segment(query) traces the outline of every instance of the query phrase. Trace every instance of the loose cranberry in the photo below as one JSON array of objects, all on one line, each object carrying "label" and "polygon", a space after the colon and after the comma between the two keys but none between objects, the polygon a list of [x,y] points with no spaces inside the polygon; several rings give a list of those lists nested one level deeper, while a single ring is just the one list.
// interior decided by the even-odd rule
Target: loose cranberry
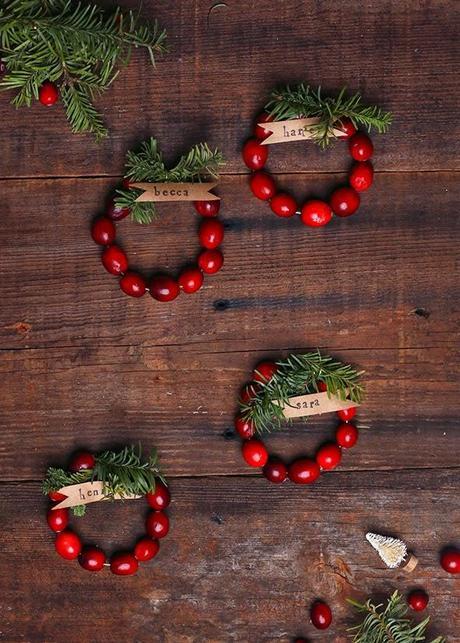
[{"label": "loose cranberry", "polygon": [[171,497],[168,487],[164,483],[160,481],[156,481],[155,490],[146,494],[146,498],[149,505],[152,509],[158,510],[164,510],[169,506]]},{"label": "loose cranberry", "polygon": [[332,217],[332,210],[326,202],[319,200],[311,200],[304,204],[301,210],[301,221],[306,225],[313,227],[321,227],[329,223]]},{"label": "loose cranberry", "polygon": [[54,105],[57,101],[59,97],[59,92],[57,87],[54,82],[49,81],[45,81],[39,89],[39,100],[42,104],[46,106],[50,106]]},{"label": "loose cranberry", "polygon": [[259,170],[263,168],[268,158],[268,148],[260,144],[258,140],[254,139],[250,139],[244,144],[242,153],[244,162],[249,169],[254,170]]},{"label": "loose cranberry", "polygon": [[290,194],[279,192],[274,195],[270,203],[270,207],[275,214],[280,217],[291,217],[296,213],[297,209],[297,204],[294,198]]},{"label": "loose cranberry", "polygon": [[110,563],[110,569],[113,574],[118,575],[132,575],[136,573],[138,569],[138,562],[134,555],[130,553],[117,553],[112,556]]},{"label": "loose cranberry", "polygon": [[276,459],[269,459],[265,465],[263,469],[263,476],[271,482],[276,484],[281,483],[285,481],[288,473],[286,465],[280,460]]},{"label": "loose cranberry", "polygon": [[193,293],[199,290],[203,284],[203,274],[199,268],[195,268],[191,267],[183,270],[179,276],[178,281],[180,288],[186,293]]},{"label": "loose cranberry", "polygon": [[69,465],[69,470],[72,472],[78,472],[84,470],[93,469],[95,464],[95,459],[92,453],[85,451],[81,451],[76,454],[72,459]]},{"label": "loose cranberry", "polygon": [[350,407],[350,408],[338,410],[336,413],[340,420],[344,422],[348,422],[354,418],[356,414],[356,407]]},{"label": "loose cranberry", "polygon": [[253,438],[244,442],[243,441],[242,450],[243,457],[247,464],[252,467],[264,467],[267,462],[268,458],[268,453],[263,443],[259,440]]},{"label": "loose cranberry", "polygon": [[335,444],[331,443],[323,446],[319,449],[316,455],[316,461],[319,466],[324,470],[331,470],[335,468],[340,462],[342,457],[340,448]]},{"label": "loose cranberry", "polygon": [[253,436],[255,431],[253,421],[244,419],[242,416],[237,416],[235,419],[235,429],[242,439],[249,439]]},{"label": "loose cranberry", "polygon": [[254,195],[259,199],[264,200],[268,200],[272,198],[275,194],[276,190],[276,186],[274,180],[269,174],[260,171],[252,174],[250,178],[250,188]]},{"label": "loose cranberry", "polygon": [[360,204],[360,195],[352,188],[346,187],[342,187],[333,192],[330,198],[330,204],[336,216],[345,217],[352,215],[358,208]]},{"label": "loose cranberry", "polygon": [[259,140],[263,140],[267,138],[272,132],[264,127],[259,123],[265,123],[274,121],[274,117],[269,114],[265,112],[260,114],[256,119],[256,124],[254,128],[254,136]]},{"label": "loose cranberry", "polygon": [[150,286],[150,294],[155,299],[162,302],[168,302],[174,300],[179,295],[180,291],[179,285],[172,277],[159,275],[152,278]]},{"label": "loose cranberry", "polygon": [[254,370],[252,374],[252,379],[257,382],[268,383],[276,372],[278,371],[278,366],[274,361],[270,361],[266,360],[259,363]]},{"label": "loose cranberry", "polygon": [[374,171],[371,161],[367,161],[365,162],[358,162],[354,164],[350,172],[349,179],[350,185],[358,192],[365,191],[371,187],[373,180]]},{"label": "loose cranberry", "polygon": [[120,275],[126,272],[128,268],[128,260],[124,251],[117,246],[113,245],[105,249],[101,257],[103,265],[108,272],[114,275]]},{"label": "loose cranberry", "polygon": [[340,120],[340,122],[335,125],[336,129],[340,129],[343,133],[339,138],[349,138],[355,134],[357,130],[351,119],[345,117]]},{"label": "loose cranberry", "polygon": [[260,389],[260,385],[251,383],[244,386],[240,394],[240,402],[244,404],[249,404],[252,400],[256,396]]},{"label": "loose cranberry", "polygon": [[136,543],[134,550],[134,555],[137,560],[142,562],[150,560],[156,556],[160,548],[159,542],[150,538],[145,537],[140,540]]},{"label": "loose cranberry", "polygon": [[440,562],[443,569],[447,572],[451,574],[456,574],[460,573],[460,551],[457,549],[451,547],[444,550],[441,554]]},{"label": "loose cranberry", "polygon": [[215,249],[222,243],[224,236],[224,225],[220,221],[213,219],[204,219],[201,224],[199,230],[199,241],[202,246],[207,249]]},{"label": "loose cranberry", "polygon": [[55,548],[58,554],[63,558],[67,560],[72,560],[78,557],[81,551],[82,545],[79,537],[73,532],[68,529],[57,534],[55,542]]},{"label": "loose cranberry", "polygon": [[349,139],[349,150],[352,158],[358,161],[365,161],[369,160],[372,156],[373,152],[373,145],[371,140],[366,134],[358,132]]},{"label": "loose cranberry", "polygon": [[214,250],[203,250],[200,254],[198,258],[198,264],[202,271],[208,274],[214,274],[218,272],[221,268],[223,266],[224,260],[222,253],[216,249]]},{"label": "loose cranberry", "polygon": [[138,298],[143,296],[146,293],[147,285],[144,279],[140,274],[134,272],[128,271],[120,280],[120,287],[124,293],[132,297]]},{"label": "loose cranberry", "polygon": [[206,201],[195,201],[194,206],[196,210],[201,216],[206,217],[216,217],[220,209],[220,200],[216,200]]},{"label": "loose cranberry", "polygon": [[322,630],[327,629],[330,625],[332,621],[332,613],[330,608],[325,602],[321,601],[316,601],[312,606],[310,612],[310,616],[312,624],[318,629]]},{"label": "loose cranberry", "polygon": [[116,230],[114,225],[112,221],[106,217],[101,217],[95,221],[92,227],[91,231],[92,237],[95,242],[100,245],[108,245],[112,244],[115,239],[116,234]]},{"label": "loose cranberry", "polygon": [[110,219],[114,221],[119,221],[123,219],[129,215],[131,211],[129,208],[123,208],[116,205],[115,200],[112,199],[108,201],[106,209],[106,216]]},{"label": "loose cranberry", "polygon": [[336,433],[336,441],[339,446],[343,448],[349,448],[353,447],[356,443],[358,439],[358,431],[356,427],[352,424],[347,423],[343,423],[338,426]]},{"label": "loose cranberry", "polygon": [[88,571],[96,572],[102,570],[106,561],[106,556],[104,552],[100,549],[96,547],[85,547],[81,553],[79,558],[79,562],[82,568]]},{"label": "loose cranberry", "polygon": [[428,606],[429,598],[425,591],[421,590],[413,590],[409,595],[407,601],[412,610],[419,612],[424,610]]},{"label": "loose cranberry", "polygon": [[288,474],[291,481],[297,484],[309,484],[314,482],[320,475],[320,469],[317,463],[313,460],[306,458],[302,458],[293,462],[289,467]]},{"label": "loose cranberry", "polygon": [[169,520],[167,515],[161,511],[157,511],[153,512],[150,512],[146,520],[146,529],[147,533],[151,538],[155,539],[159,539],[163,538],[168,534],[169,530]]},{"label": "loose cranberry", "polygon": [[50,509],[47,514],[47,522],[50,528],[55,532],[60,532],[64,530],[68,526],[69,520],[68,508],[63,508],[61,509]]}]

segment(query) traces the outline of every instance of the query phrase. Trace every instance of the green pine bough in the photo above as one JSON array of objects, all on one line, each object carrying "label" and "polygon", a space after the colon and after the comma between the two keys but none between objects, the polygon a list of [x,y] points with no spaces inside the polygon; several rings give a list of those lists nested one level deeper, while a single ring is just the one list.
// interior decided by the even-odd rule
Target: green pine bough
[{"label": "green pine bough", "polygon": [[133,48],[142,48],[148,51],[152,64],[156,63],[155,56],[166,51],[166,32],[155,22],[147,24],[140,20],[139,14],[129,11],[123,12],[120,8],[107,12],[93,3],[73,0],[8,0],[0,6],[0,56],[6,65],[6,73],[0,83],[0,89],[17,91],[12,103],[17,107],[31,105],[33,99],[38,99],[41,86],[46,80],[57,85],[66,111],[68,120],[74,133],[91,132],[99,139],[105,137],[108,133],[101,116],[94,107],[93,100],[108,88],[118,74],[121,66],[128,63]]},{"label": "green pine bough", "polygon": [[[144,495],[155,490],[156,478],[160,479],[164,484],[165,481],[158,464],[157,450],[153,450],[146,460],[142,460],[141,447],[127,446],[119,451],[105,451],[95,456],[95,468],[82,470],[77,472],[70,472],[60,468],[49,467],[47,471],[46,477],[42,485],[42,490],[45,495],[58,491],[63,487],[93,481],[103,481],[103,492],[105,496],[112,499],[116,496],[124,497],[134,495]],[[79,505],[72,508],[73,513],[78,516],[84,516],[86,505]]]},{"label": "green pine bough", "polygon": [[357,93],[349,97],[346,96],[346,87],[342,89],[336,97],[324,97],[321,87],[315,90],[308,85],[302,83],[295,86],[288,86],[273,91],[265,109],[275,120],[283,120],[300,118],[319,117],[319,123],[308,128],[315,142],[324,150],[336,140],[334,130],[342,119],[349,118],[356,127],[362,126],[368,130],[375,129],[380,133],[385,133],[391,124],[392,116],[390,112],[385,112],[377,106],[366,106],[361,103],[361,94]]},{"label": "green pine bough", "polygon": [[212,151],[206,143],[201,143],[192,147],[190,151],[182,156],[171,169],[167,169],[156,139],[150,138],[141,144],[139,151],[128,151],[125,169],[125,181],[127,187],[119,188],[115,200],[116,206],[130,209],[133,221],[143,224],[149,223],[158,216],[154,202],[137,202],[136,199],[142,194],[142,190],[129,187],[129,183],[146,182],[150,183],[163,182],[201,182],[208,179],[217,179],[220,166],[224,164],[222,154],[216,149]]},{"label": "green pine bough", "polygon": [[278,368],[269,381],[258,382],[254,394],[249,402],[241,404],[241,413],[244,419],[252,422],[256,431],[262,434],[278,429],[286,422],[292,422],[291,418],[284,418],[283,407],[289,405],[289,398],[310,393],[319,392],[319,383],[323,382],[327,388],[327,392],[342,399],[348,399],[359,404],[364,396],[364,389],[358,380],[364,371],[358,371],[351,366],[338,361],[329,356],[322,356],[319,351],[299,355],[292,354],[285,359],[276,362]]},{"label": "green pine bough", "polygon": [[[375,605],[371,599],[362,604],[353,600],[348,601],[358,612],[362,618],[361,623],[349,629],[353,643],[417,643],[426,641],[426,630],[430,620],[429,616],[419,623],[415,623],[407,616],[408,608],[406,602],[399,592],[395,591],[388,599],[386,605],[380,604]],[[431,643],[445,643],[445,638],[440,636],[431,641]]]}]

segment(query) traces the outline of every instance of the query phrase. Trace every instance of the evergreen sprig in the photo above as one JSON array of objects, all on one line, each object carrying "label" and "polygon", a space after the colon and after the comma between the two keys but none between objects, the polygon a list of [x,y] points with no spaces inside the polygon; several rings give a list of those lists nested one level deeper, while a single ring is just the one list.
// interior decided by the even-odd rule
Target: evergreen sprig
[{"label": "evergreen sprig", "polygon": [[107,89],[118,73],[121,66],[128,63],[133,48],[143,48],[147,50],[153,65],[157,54],[165,52],[166,32],[158,26],[156,21],[150,24],[141,24],[139,15],[131,11],[123,12],[119,7],[109,13],[91,2],[67,0],[8,0],[0,7],[0,54],[6,64],[7,72],[0,83],[0,89],[18,91],[12,102],[16,107],[30,106],[33,99],[38,99],[40,86],[47,80],[57,84],[73,132],[91,132],[99,139],[107,135],[107,130],[100,115],[91,102]]},{"label": "evergreen sprig", "polygon": [[[141,447],[127,446],[120,451],[106,451],[95,456],[95,465],[93,469],[88,469],[77,472],[70,472],[60,468],[49,467],[47,474],[42,486],[43,493],[47,494],[53,491],[58,491],[63,487],[75,484],[79,484],[90,481],[103,481],[103,494],[111,500],[116,496],[125,497],[133,495],[143,495],[155,489],[156,477],[165,482],[158,464],[157,450],[153,450],[147,460],[143,461]],[[84,515],[86,508],[83,504],[72,508],[75,515]]]},{"label": "evergreen sprig", "polygon": [[[125,169],[125,179],[130,183],[143,182],[200,182],[209,178],[217,178],[219,169],[223,162],[222,154],[216,149],[212,151],[206,143],[201,143],[192,147],[189,153],[182,155],[174,167],[167,169],[156,139],[152,137],[141,144],[139,151],[128,151]],[[135,202],[142,190],[127,187],[117,189],[116,206],[130,209],[132,218],[135,222],[143,224],[149,223],[158,216],[154,202]]]},{"label": "evergreen sprig", "polygon": [[[374,605],[371,599],[362,604],[350,599],[348,602],[355,607],[362,617],[362,622],[348,630],[351,634],[353,643],[414,643],[426,641],[426,631],[430,618],[426,618],[418,624],[414,624],[406,615],[408,610],[406,602],[399,592],[395,591],[388,599],[385,607],[381,604]],[[439,636],[430,643],[445,643],[444,637]]]},{"label": "evergreen sprig", "polygon": [[265,109],[277,120],[313,117],[319,117],[321,122],[309,128],[312,133],[314,141],[323,149],[329,146],[336,138],[333,130],[339,126],[342,118],[349,118],[356,127],[363,126],[369,131],[374,128],[380,133],[386,132],[391,123],[392,115],[376,106],[366,106],[361,104],[361,97],[359,93],[346,98],[346,88],[342,89],[337,97],[323,97],[321,87],[315,90],[306,84],[302,83],[292,87],[288,86],[273,91]]},{"label": "evergreen sprig", "polygon": [[241,411],[244,418],[253,422],[256,432],[263,433],[280,428],[284,422],[290,422],[292,418],[285,418],[283,412],[283,406],[288,406],[290,397],[319,391],[318,386],[320,381],[326,383],[328,394],[337,396],[342,399],[349,399],[359,404],[364,396],[364,388],[358,381],[363,372],[355,370],[352,366],[336,361],[331,357],[322,355],[317,351],[301,355],[292,354],[285,359],[277,362],[278,369],[268,382],[261,382],[255,394],[248,403],[241,403]]}]

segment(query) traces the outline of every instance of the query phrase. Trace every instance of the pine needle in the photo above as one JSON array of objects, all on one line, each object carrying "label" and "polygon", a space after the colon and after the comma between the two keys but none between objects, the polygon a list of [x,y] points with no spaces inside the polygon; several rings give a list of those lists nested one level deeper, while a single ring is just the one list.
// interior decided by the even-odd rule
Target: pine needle
[{"label": "pine needle", "polygon": [[300,355],[291,355],[285,360],[277,361],[278,369],[268,382],[260,384],[260,388],[250,402],[241,404],[241,411],[244,418],[252,421],[257,432],[263,433],[278,429],[286,422],[292,421],[284,417],[283,406],[288,405],[288,398],[308,393],[318,392],[318,385],[320,381],[325,383],[329,394],[337,396],[342,399],[349,399],[359,404],[364,396],[364,389],[358,381],[363,372],[355,370],[352,366],[339,362],[328,356],[322,356],[319,351]]},{"label": "pine needle", "polygon": [[288,86],[274,91],[264,109],[273,116],[275,120],[281,120],[311,117],[318,117],[321,122],[309,128],[315,141],[323,150],[337,140],[333,130],[339,126],[342,118],[349,118],[356,127],[363,126],[369,131],[373,128],[380,133],[386,132],[392,121],[392,115],[375,106],[364,106],[361,102],[361,97],[359,93],[346,98],[346,87],[340,91],[337,97],[323,97],[321,87],[314,91],[310,86],[301,83],[295,86]]},{"label": "pine needle", "polygon": [[47,80],[57,84],[73,132],[91,132],[99,139],[108,135],[102,119],[92,104],[93,99],[107,89],[119,72],[120,67],[127,64],[133,49],[140,48],[146,49],[153,65],[156,55],[166,52],[166,32],[158,26],[157,22],[146,24],[132,11],[123,12],[118,8],[108,13],[92,2],[67,0],[12,0],[2,3],[0,10],[0,50],[8,71],[0,82],[0,89],[17,91],[12,103],[17,107],[30,106],[33,100],[38,100],[40,86]]}]

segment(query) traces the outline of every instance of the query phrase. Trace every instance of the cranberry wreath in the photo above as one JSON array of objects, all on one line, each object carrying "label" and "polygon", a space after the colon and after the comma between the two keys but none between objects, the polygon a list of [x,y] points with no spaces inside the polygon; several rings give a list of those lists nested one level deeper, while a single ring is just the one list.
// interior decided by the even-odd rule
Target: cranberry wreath
[{"label": "cranberry wreath", "polygon": [[[358,437],[357,427],[351,423],[356,414],[356,407],[363,399],[363,388],[358,380],[361,374],[351,366],[337,361],[328,356],[322,356],[318,351],[301,355],[292,355],[278,362],[266,361],[259,363],[253,372],[251,381],[243,387],[240,397],[240,411],[235,420],[235,429],[242,439],[242,455],[247,464],[252,467],[262,468],[264,476],[273,483],[280,483],[289,478],[293,483],[306,484],[314,482],[322,471],[334,469],[341,461],[343,449],[349,449],[356,444]],[[300,417],[329,411],[335,407],[338,421],[335,431],[335,441],[325,443],[318,449],[315,458],[303,457],[289,464],[284,463],[280,458],[270,457],[263,441],[253,435],[267,433],[278,428],[296,416]]]},{"label": "cranberry wreath", "polygon": [[121,290],[127,295],[138,298],[149,292],[154,299],[161,302],[173,301],[181,292],[193,293],[199,290],[203,284],[204,274],[211,275],[217,273],[222,267],[224,260],[219,247],[224,239],[224,224],[216,218],[220,208],[220,200],[194,201],[194,208],[202,218],[198,231],[198,238],[201,248],[196,262],[183,269],[177,278],[164,274],[155,274],[149,281],[143,276],[129,267],[128,257],[122,248],[116,244],[116,223],[130,215],[135,222],[143,224],[149,223],[158,215],[154,202],[137,200],[144,191],[132,186],[140,182],[157,183],[201,183],[207,177],[218,177],[218,168],[222,163],[222,155],[216,150],[212,151],[206,144],[197,145],[181,158],[174,168],[167,170],[155,139],[151,139],[143,143],[139,152],[129,152],[127,156],[126,174],[121,188],[117,190],[116,197],[110,201],[104,215],[94,221],[91,232],[93,240],[104,248],[101,256],[102,264],[109,273],[118,277]]},{"label": "cranberry wreath", "polygon": [[[360,193],[369,189],[373,180],[373,167],[370,161],[373,154],[373,144],[368,134],[357,130],[360,125],[369,131],[374,128],[380,133],[385,132],[391,123],[391,114],[383,112],[379,107],[367,107],[361,104],[361,98],[358,94],[346,99],[344,88],[336,98],[322,96],[320,88],[315,92],[308,86],[301,84],[295,87],[287,87],[273,92],[264,112],[257,118],[252,138],[245,142],[242,153],[245,164],[252,172],[250,179],[250,188],[255,197],[269,203],[272,211],[279,217],[291,217],[297,214],[306,226],[321,227],[330,222],[334,214],[342,218],[354,214],[360,205]],[[312,139],[324,150],[336,139],[347,140],[350,154],[354,162],[349,172],[348,185],[336,188],[331,195],[328,202],[316,198],[310,199],[300,206],[288,192],[278,190],[272,176],[263,169],[268,161],[270,138],[274,141]],[[284,121],[284,128],[278,132],[271,131],[269,122]],[[308,119],[308,123],[297,120]]]},{"label": "cranberry wreath", "polygon": [[[131,575],[136,573],[140,562],[149,561],[157,555],[160,547],[159,540],[167,535],[169,530],[169,520],[165,510],[170,502],[170,493],[158,466],[156,452],[152,453],[148,460],[142,461],[140,452],[130,445],[118,452],[107,451],[94,456],[91,452],[81,452],[72,458],[68,470],[57,468],[49,468],[43,484],[43,492],[48,495],[53,504],[47,514],[47,522],[52,531],[56,533],[55,548],[58,554],[66,560],[77,559],[84,570],[96,572],[108,566],[115,575]],[[115,552],[108,561],[105,552],[97,546],[83,546],[79,536],[69,528],[69,507],[75,516],[84,516],[87,504],[99,500],[111,500],[137,498],[145,495],[148,506],[152,509],[146,517],[146,535],[137,541],[131,552]]]}]

